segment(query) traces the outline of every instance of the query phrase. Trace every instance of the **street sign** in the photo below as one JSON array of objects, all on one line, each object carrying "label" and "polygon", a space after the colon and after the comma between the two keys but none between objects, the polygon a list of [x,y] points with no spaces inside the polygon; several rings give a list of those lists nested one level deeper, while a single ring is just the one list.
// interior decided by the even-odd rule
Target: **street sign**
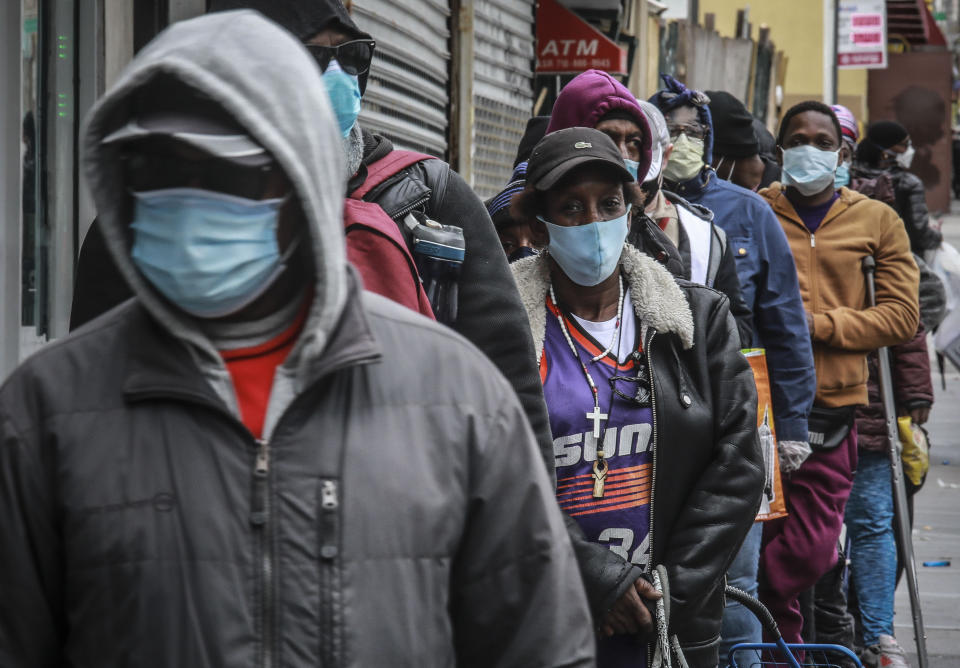
[{"label": "street sign", "polygon": [[886,6],[884,0],[839,0],[838,11],[837,67],[841,69],[883,69],[887,67],[887,33]]},{"label": "street sign", "polygon": [[626,52],[605,35],[555,0],[539,0],[537,11],[537,60],[536,73],[541,74],[575,74],[590,69],[597,69],[616,74],[628,74]]}]

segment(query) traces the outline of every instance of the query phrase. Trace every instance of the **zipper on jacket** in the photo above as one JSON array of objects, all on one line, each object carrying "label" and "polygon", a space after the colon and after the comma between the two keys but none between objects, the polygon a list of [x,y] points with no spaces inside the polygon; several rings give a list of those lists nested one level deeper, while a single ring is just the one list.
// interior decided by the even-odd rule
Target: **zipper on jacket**
[{"label": "zipper on jacket", "polygon": [[274,600],[272,547],[270,537],[269,469],[270,461],[270,452],[269,443],[262,439],[257,439],[257,449],[254,466],[254,482],[251,521],[258,535],[262,584],[261,589],[261,616],[262,624],[261,665],[265,668],[271,668],[273,663],[274,640],[273,636]]},{"label": "zipper on jacket", "polygon": [[339,588],[338,558],[339,554],[339,493],[337,480],[322,479],[320,490],[320,548],[321,636],[321,665],[327,667],[338,666],[339,622],[335,607]]},{"label": "zipper on jacket", "polygon": [[810,296],[809,313],[817,313],[817,306],[819,302],[819,287],[817,279],[818,272],[816,247],[815,242],[815,235],[811,232],[811,242],[809,256]]},{"label": "zipper on jacket", "polygon": [[651,573],[653,569],[654,527],[654,507],[658,442],[656,395],[652,359],[652,342],[656,333],[652,328],[646,346],[648,373],[650,384],[652,423],[652,454],[650,504],[649,513],[650,517],[649,530],[649,543],[650,557],[647,565],[646,572]]},{"label": "zipper on jacket", "polygon": [[[656,485],[656,472],[658,441],[656,394],[653,371],[652,354],[652,342],[656,333],[652,328],[645,344],[645,349],[647,360],[647,368],[650,388],[652,423],[652,450],[650,499],[649,508],[649,557],[645,573],[652,573],[654,557],[654,505]],[[652,643],[647,646],[647,666],[652,665],[653,659]]]},{"label": "zipper on jacket", "polygon": [[430,194],[424,196],[405,206],[391,216],[396,222],[401,222],[406,215],[430,200]]}]

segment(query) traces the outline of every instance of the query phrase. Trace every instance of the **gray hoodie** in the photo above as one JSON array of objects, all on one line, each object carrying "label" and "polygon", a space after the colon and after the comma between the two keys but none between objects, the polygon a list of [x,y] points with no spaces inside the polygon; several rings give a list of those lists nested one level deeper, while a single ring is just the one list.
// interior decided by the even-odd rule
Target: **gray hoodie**
[{"label": "gray hoodie", "polygon": [[[340,213],[344,172],[342,150],[319,74],[294,38],[250,11],[213,15],[175,25],[144,50],[94,112],[88,129],[86,165],[108,242],[137,296],[31,356],[0,389],[0,536],[12,538],[0,544],[0,667],[149,665],[158,668],[423,666],[477,668],[592,667],[593,628],[573,551],[529,425],[512,388],[485,356],[460,335],[376,294],[362,293],[345,267]],[[236,416],[228,374],[196,321],[173,312],[140,278],[128,258],[121,173],[98,139],[125,122],[132,93],[158,71],[172,73],[217,99],[282,163],[306,209],[317,263],[316,300],[291,362],[279,370],[270,402],[278,426],[256,441]]]},{"label": "gray hoodie", "polygon": [[[346,177],[342,142],[323,82],[316,74],[316,63],[306,50],[283,30],[252,10],[213,14],[175,25],[143,49],[91,112],[85,132],[84,170],[95,201],[107,244],[124,276],[143,305],[176,336],[183,340],[220,398],[236,413],[237,409],[229,374],[216,350],[194,320],[168,307],[136,269],[129,255],[131,237],[127,225],[128,198],[115,148],[100,141],[130,119],[133,95],[159,74],[171,75],[217,102],[275,157],[293,185],[307,219],[316,263],[315,295],[308,320],[293,352],[278,372],[267,415],[264,435],[268,437],[276,420],[297,390],[310,382],[310,360],[322,352],[341,313],[347,293],[346,258],[342,231],[342,206]],[[218,49],[208,48],[209,35],[217,35]]]}]

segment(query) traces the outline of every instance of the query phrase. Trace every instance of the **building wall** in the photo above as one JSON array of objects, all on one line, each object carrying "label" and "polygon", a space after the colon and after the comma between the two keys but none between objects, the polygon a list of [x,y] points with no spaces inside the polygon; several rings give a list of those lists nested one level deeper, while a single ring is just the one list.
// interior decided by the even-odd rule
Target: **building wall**
[{"label": "building wall", "polygon": [[[805,99],[823,100],[823,2],[819,0],[764,0],[760,2],[745,0],[700,0],[700,22],[706,13],[713,13],[716,18],[715,28],[723,36],[735,36],[737,11],[749,6],[748,20],[753,26],[754,39],[761,25],[766,24],[771,28],[771,39],[788,59],[782,109],[786,110],[793,104]],[[866,119],[867,70],[840,70],[838,77],[838,102],[847,106],[861,119]]]}]

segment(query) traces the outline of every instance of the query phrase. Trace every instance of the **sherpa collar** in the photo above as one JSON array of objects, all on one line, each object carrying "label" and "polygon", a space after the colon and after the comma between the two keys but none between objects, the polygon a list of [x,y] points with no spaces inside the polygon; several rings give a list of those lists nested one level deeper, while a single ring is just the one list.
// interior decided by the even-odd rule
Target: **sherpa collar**
[{"label": "sherpa collar", "polygon": [[[677,334],[685,349],[692,349],[694,329],[693,318],[688,301],[673,277],[668,271],[630,244],[625,244],[620,260],[620,264],[627,280],[635,313],[643,325],[661,332]],[[550,266],[546,254],[514,262],[511,266],[528,319],[534,341],[538,364],[542,355],[546,331],[546,299],[550,283]]]}]

